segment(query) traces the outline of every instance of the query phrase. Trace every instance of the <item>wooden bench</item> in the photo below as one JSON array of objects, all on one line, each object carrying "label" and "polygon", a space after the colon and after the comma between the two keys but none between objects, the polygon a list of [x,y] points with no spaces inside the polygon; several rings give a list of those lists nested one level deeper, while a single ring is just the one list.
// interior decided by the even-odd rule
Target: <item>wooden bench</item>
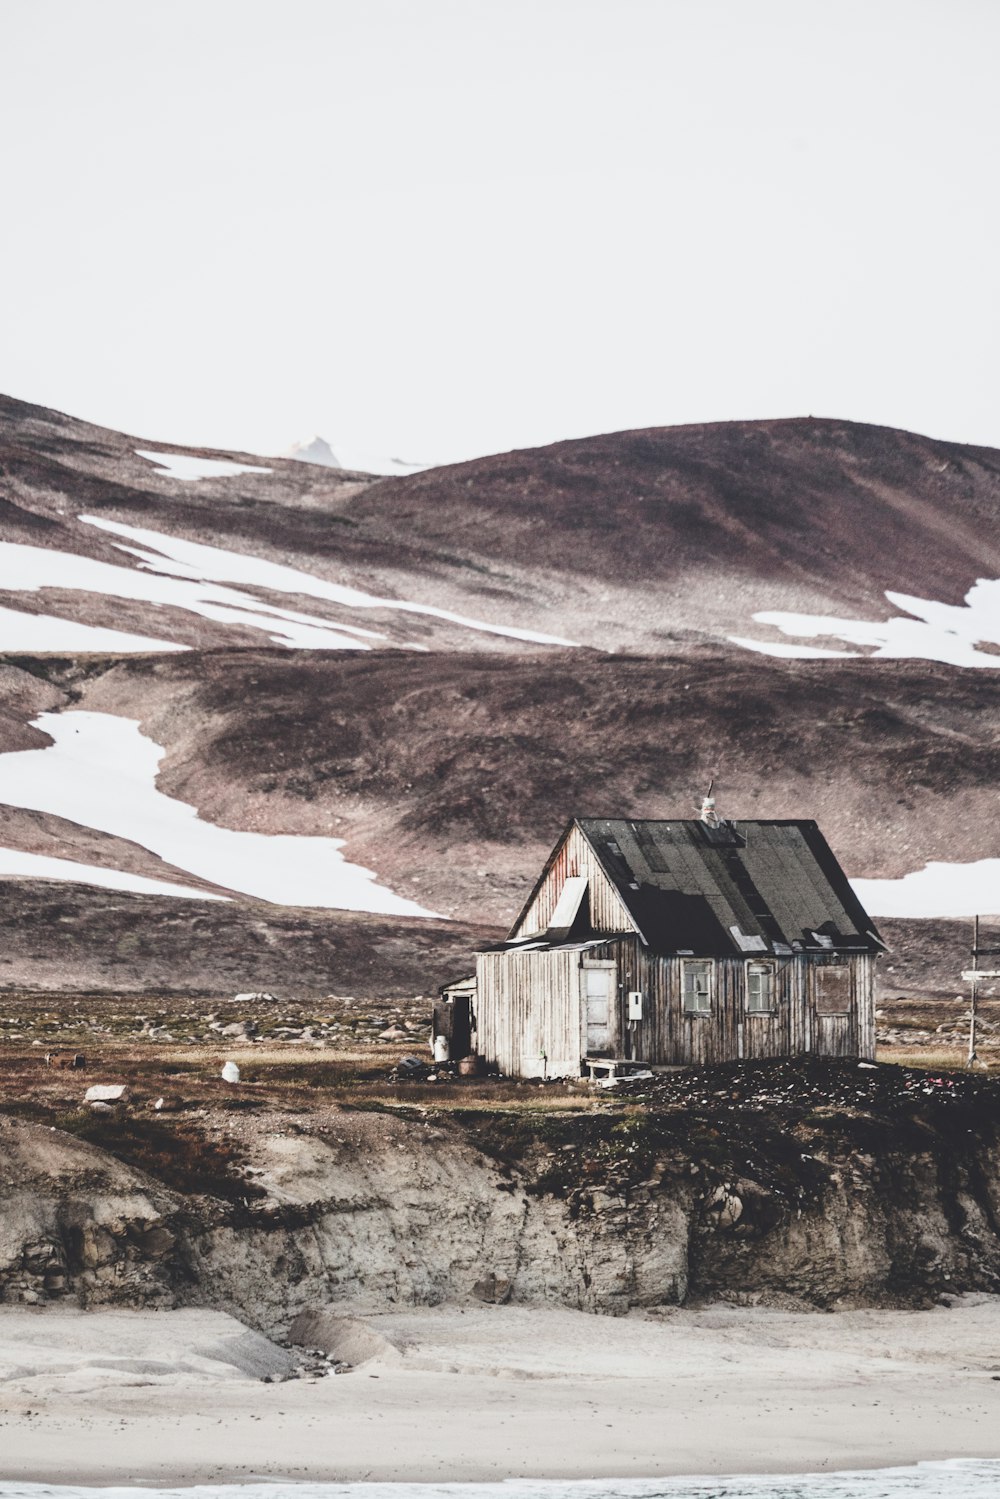
[{"label": "wooden bench", "polygon": [[616,1081],[619,1077],[628,1076],[637,1072],[647,1073],[651,1070],[646,1063],[632,1059],[597,1057],[586,1057],[583,1064],[588,1070],[590,1081],[595,1082],[607,1080]]}]

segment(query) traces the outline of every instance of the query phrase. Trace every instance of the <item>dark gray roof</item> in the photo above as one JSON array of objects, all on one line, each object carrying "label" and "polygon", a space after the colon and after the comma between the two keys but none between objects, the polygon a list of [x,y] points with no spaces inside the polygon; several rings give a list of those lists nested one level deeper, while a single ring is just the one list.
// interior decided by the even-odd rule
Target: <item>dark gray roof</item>
[{"label": "dark gray roof", "polygon": [[879,951],[884,945],[814,820],[724,822],[715,828],[698,820],[634,821],[623,819],[580,819],[576,820],[650,948],[665,954],[690,953],[707,956],[798,951]]}]

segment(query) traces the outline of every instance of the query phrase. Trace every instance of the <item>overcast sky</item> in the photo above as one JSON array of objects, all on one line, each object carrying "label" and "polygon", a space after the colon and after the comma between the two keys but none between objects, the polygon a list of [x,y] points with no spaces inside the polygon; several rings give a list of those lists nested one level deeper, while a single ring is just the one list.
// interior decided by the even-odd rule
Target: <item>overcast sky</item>
[{"label": "overcast sky", "polygon": [[149,438],[267,452],[319,431],[347,462],[368,454],[443,461],[618,428],[812,413],[902,426],[943,437],[1000,446],[997,169],[1000,6],[993,0],[323,0],[0,0],[0,154],[5,208],[0,246],[0,390]]}]

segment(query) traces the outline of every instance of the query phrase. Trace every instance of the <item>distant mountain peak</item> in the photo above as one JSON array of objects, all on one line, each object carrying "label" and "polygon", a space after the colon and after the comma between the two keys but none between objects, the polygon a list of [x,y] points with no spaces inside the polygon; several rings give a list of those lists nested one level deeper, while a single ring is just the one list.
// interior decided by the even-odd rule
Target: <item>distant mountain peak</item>
[{"label": "distant mountain peak", "polygon": [[336,457],[327,441],[321,435],[315,434],[308,439],[294,443],[281,456],[300,461],[336,468],[343,466]]}]

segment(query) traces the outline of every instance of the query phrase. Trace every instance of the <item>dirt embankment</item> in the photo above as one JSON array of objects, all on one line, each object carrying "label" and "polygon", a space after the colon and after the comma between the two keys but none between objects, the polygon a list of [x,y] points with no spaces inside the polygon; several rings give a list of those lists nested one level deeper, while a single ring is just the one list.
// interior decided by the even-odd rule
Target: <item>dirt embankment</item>
[{"label": "dirt embankment", "polygon": [[163,1119],[135,1107],[125,1118],[64,1116],[62,1129],[0,1116],[0,1292],[8,1303],[65,1300],[91,1305],[206,1305],[230,1311],[266,1331],[282,1328],[303,1308],[331,1302],[355,1310],[478,1300],[546,1303],[611,1312],[714,1296],[823,1306],[927,1304],[957,1290],[1000,1290],[1000,1084],[996,1079],[934,1075],[905,1068],[776,1064],[685,1072],[629,1097],[595,1101],[530,1089],[502,1103],[470,1088],[467,1107],[438,1108],[418,1100],[339,1108],[323,1095],[295,1109],[275,1110],[251,1087],[216,1107]]}]

